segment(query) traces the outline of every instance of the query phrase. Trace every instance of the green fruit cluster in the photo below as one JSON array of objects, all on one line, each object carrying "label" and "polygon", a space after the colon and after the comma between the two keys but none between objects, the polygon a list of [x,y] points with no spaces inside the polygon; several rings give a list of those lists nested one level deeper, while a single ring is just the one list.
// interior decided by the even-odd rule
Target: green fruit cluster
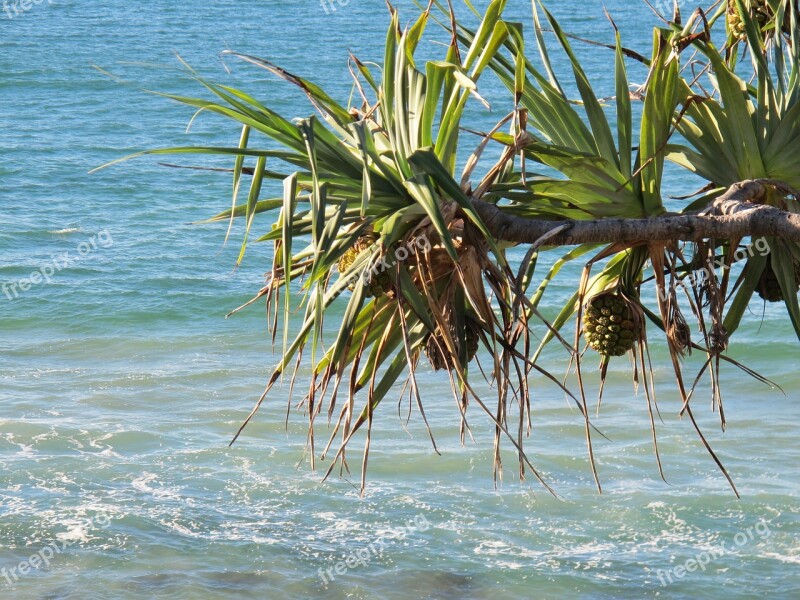
[{"label": "green fruit cluster", "polygon": [[480,336],[476,328],[468,326],[465,332],[465,338],[467,349],[467,361],[470,362],[476,356],[479,349]]},{"label": "green fruit cluster", "polygon": [[[757,288],[757,292],[762,299],[771,303],[784,302],[783,292],[771,263],[768,263],[763,272]],[[798,292],[800,290],[800,264],[795,266],[795,279]]]},{"label": "green fruit cluster", "polygon": [[634,311],[629,302],[619,295],[613,292],[607,292],[596,296],[591,299],[585,310],[583,321],[586,341],[594,350],[604,356],[620,356],[632,349],[641,332],[635,318]]},{"label": "green fruit cluster", "polygon": [[368,288],[369,295],[379,298],[388,293],[393,289],[391,278],[387,270],[383,270],[373,274],[368,283]]},{"label": "green fruit cluster", "polygon": [[[448,368],[448,364],[443,355],[441,349],[445,349],[446,345],[442,336],[437,333],[435,336],[433,334],[429,334],[425,347],[425,352],[433,368],[438,371]],[[467,363],[471,362],[475,357],[479,349],[480,335],[476,325],[471,320],[467,320],[465,327],[465,341],[467,353]],[[453,327],[450,333],[458,348],[459,340]]]},{"label": "green fruit cluster", "polygon": [[[360,254],[365,251],[375,242],[374,238],[368,236],[364,236],[357,241],[352,247],[348,248],[338,261],[338,269],[339,273],[346,273],[352,266]],[[366,282],[368,296],[381,297],[393,289],[391,277],[385,269],[381,268],[381,271],[373,271],[368,274],[369,278]],[[355,283],[351,283],[348,288],[352,291],[355,287]]]},{"label": "green fruit cluster", "polygon": [[[744,40],[746,37],[744,21],[739,11],[735,0],[728,0],[728,4],[726,18],[729,32],[735,37]],[[773,14],[766,0],[745,0],[744,4],[749,7],[750,16],[755,19],[760,28],[763,28],[769,21],[772,18]]]}]

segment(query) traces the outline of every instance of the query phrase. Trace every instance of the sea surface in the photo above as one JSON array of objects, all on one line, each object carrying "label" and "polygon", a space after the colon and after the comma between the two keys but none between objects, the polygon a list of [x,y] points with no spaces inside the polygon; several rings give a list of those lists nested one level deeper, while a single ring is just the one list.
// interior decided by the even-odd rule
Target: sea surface
[{"label": "sea surface", "polygon": [[[219,55],[226,48],[261,56],[322,84],[344,103],[351,92],[346,53],[380,62],[388,15],[383,0],[351,0],[326,11],[317,0],[127,1],[57,0],[7,4],[10,13],[0,13],[0,284],[13,284],[37,272],[52,273],[23,291],[0,293],[0,599],[385,598],[485,599],[800,598],[800,363],[796,339],[783,309],[754,303],[729,352],[783,388],[770,389],[729,364],[722,370],[728,427],[723,434],[705,386],[696,398],[697,419],[742,493],[737,500],[688,421],[678,416],[680,406],[664,345],[653,339],[653,365],[663,422],[657,422],[667,484],[660,479],[653,455],[645,397],[635,392],[626,359],[613,362],[597,425],[608,438],[594,437],[603,494],[598,494],[591,477],[580,415],[553,384],[534,378],[534,429],[527,445],[531,459],[560,496],[554,498],[533,480],[519,482],[513,454],[506,452],[503,482],[492,482],[492,425],[473,403],[469,413],[475,441],[459,442],[458,413],[446,376],[421,369],[420,385],[441,455],[434,453],[418,413],[405,427],[393,395],[378,410],[365,497],[359,498],[359,449],[350,454],[352,474],[326,480],[308,467],[304,416],[293,409],[285,425],[289,386],[277,387],[243,437],[230,449],[227,444],[256,401],[275,363],[263,306],[224,318],[257,291],[270,264],[271,247],[252,245],[241,268],[233,270],[241,229],[224,246],[225,224],[192,224],[228,208],[231,182],[225,173],[168,169],[147,157],[89,175],[89,170],[136,150],[181,145],[235,145],[237,127],[202,113],[187,132],[192,111],[145,90],[204,95],[182,70],[177,54],[201,74],[226,84],[243,87],[290,118],[313,113],[302,95],[266,72]],[[550,2],[567,31],[609,43],[614,36],[599,1]],[[655,20],[644,2],[606,0],[627,46],[649,53]],[[576,45],[601,96],[613,95],[612,55],[601,47]],[[480,91],[493,102],[490,114],[476,102],[468,114],[479,124],[489,124],[509,111],[510,99],[488,78]],[[572,268],[555,284],[543,308],[551,317],[578,279]],[[509,0],[509,15],[531,29],[530,2]],[[434,24],[423,45],[428,56],[439,56],[444,35]],[[568,367],[564,353],[552,351],[542,364],[560,377]],[[696,182],[672,170],[668,191],[689,193]],[[169,162],[227,167],[227,162],[170,157]],[[404,23],[417,14],[411,2],[399,2]],[[297,390],[307,387],[308,365],[299,371]],[[646,74],[631,64],[631,79],[641,84]],[[486,383],[476,387],[489,401],[494,392]],[[686,369],[695,373],[703,361],[693,356]],[[557,70],[567,68],[563,55],[554,51]]]}]

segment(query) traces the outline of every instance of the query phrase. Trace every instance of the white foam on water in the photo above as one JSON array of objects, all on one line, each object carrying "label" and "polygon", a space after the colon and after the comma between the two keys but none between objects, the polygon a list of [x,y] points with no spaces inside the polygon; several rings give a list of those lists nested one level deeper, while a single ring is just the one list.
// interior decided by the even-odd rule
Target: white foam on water
[{"label": "white foam on water", "polygon": [[144,473],[139,477],[134,479],[131,483],[134,488],[135,489],[141,492],[152,493],[156,490],[148,484],[158,479],[158,475],[151,473]]},{"label": "white foam on water", "polygon": [[16,453],[15,458],[32,458],[36,456],[36,453],[33,446],[25,443],[16,441],[16,436],[12,433],[10,433],[5,436],[6,441],[11,444],[18,447],[19,451]]},{"label": "white foam on water", "polygon": [[789,555],[781,554],[773,552],[766,552],[761,555],[767,558],[772,558],[780,561],[784,563],[796,564],[800,565],[800,556],[796,555]]},{"label": "white foam on water", "polygon": [[59,533],[55,536],[59,541],[87,543],[90,539],[89,535],[90,531],[89,524],[83,521],[64,522],[64,524],[70,528],[65,532]]},{"label": "white foam on water", "polygon": [[207,537],[202,532],[194,531],[188,528],[174,520],[160,520],[159,522],[164,526],[186,537],[197,539],[201,539]]}]

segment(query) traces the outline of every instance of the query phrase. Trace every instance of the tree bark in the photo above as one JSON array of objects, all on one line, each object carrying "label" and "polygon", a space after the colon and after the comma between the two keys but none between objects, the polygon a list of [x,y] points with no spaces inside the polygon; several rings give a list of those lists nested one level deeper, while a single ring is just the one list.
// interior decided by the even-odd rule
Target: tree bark
[{"label": "tree bark", "polygon": [[748,236],[757,237],[768,236],[800,242],[800,214],[790,213],[771,206],[757,203],[765,197],[768,183],[759,181],[745,181],[733,185],[702,214],[690,215],[669,215],[643,219],[615,219],[546,221],[519,217],[505,213],[496,206],[479,200],[474,201],[475,208],[490,232],[496,239],[516,243],[561,246],[589,243],[615,243],[634,244],[647,242],[698,241],[705,239],[735,239]]}]

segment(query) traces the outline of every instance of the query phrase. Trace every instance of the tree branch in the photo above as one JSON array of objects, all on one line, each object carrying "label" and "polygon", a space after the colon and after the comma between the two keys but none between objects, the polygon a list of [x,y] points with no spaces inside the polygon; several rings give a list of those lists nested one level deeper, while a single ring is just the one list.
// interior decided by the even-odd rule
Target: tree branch
[{"label": "tree branch", "polygon": [[714,202],[705,214],[689,215],[672,215],[643,219],[615,219],[548,221],[525,218],[507,214],[495,205],[478,200],[474,201],[474,207],[495,239],[509,242],[561,246],[589,243],[617,243],[632,244],[655,241],[698,241],[711,238],[722,239],[734,239],[749,236],[757,237],[768,236],[800,242],[800,215],[759,203],[767,194],[767,186],[775,183],[751,180],[735,184]]}]

